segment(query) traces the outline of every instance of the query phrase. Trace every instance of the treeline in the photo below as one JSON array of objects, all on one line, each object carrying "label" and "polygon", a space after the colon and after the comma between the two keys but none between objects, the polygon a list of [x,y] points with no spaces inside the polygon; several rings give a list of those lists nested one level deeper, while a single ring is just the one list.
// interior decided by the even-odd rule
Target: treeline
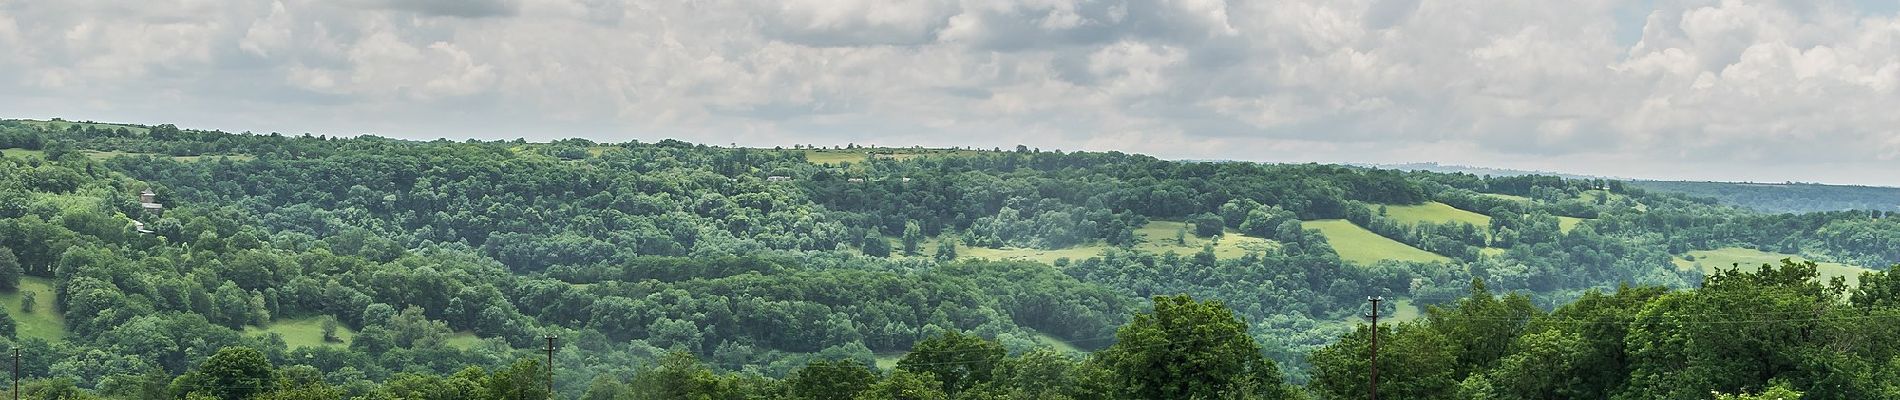
[{"label": "treeline", "polygon": [[1154,399],[1158,398],[1355,399],[1367,395],[1372,366],[1371,335],[1378,334],[1379,396],[1410,399],[1875,399],[1900,395],[1899,345],[1884,339],[1898,333],[1889,321],[1900,319],[1900,289],[1884,271],[1862,275],[1863,287],[1849,291],[1837,281],[1819,282],[1815,264],[1786,261],[1751,271],[1730,270],[1707,277],[1699,289],[1678,290],[1649,286],[1626,286],[1610,292],[1593,291],[1548,313],[1521,294],[1494,295],[1482,282],[1472,282],[1467,295],[1443,307],[1433,307],[1417,322],[1363,325],[1309,355],[1313,378],[1309,385],[1282,384],[1281,370],[1245,332],[1248,326],[1221,302],[1163,295],[1115,331],[1113,345],[1085,356],[1044,347],[1017,351],[987,337],[951,330],[935,332],[914,346],[888,370],[871,367],[870,360],[846,357],[809,360],[781,378],[714,367],[685,351],[672,351],[620,373],[587,376],[584,384],[552,392],[544,379],[571,380],[580,377],[566,369],[593,350],[586,342],[559,346],[552,367],[524,354],[492,371],[473,366],[442,373],[404,372],[379,381],[355,380],[340,384],[299,358],[280,358],[246,347],[225,347],[177,375],[150,372],[89,392],[64,379],[31,380],[24,391],[35,398],[406,399],[544,399],[559,392],[566,399]]},{"label": "treeline", "polygon": [[[593,399],[1031,399],[1113,399],[1206,398],[1279,399],[1299,397],[1299,387],[1284,384],[1279,369],[1246,333],[1246,325],[1219,302],[1201,302],[1185,296],[1155,297],[1153,308],[1115,330],[1113,345],[1087,356],[1042,347],[1013,352],[1000,342],[954,330],[937,331],[910,349],[887,373],[871,366],[870,360],[850,358],[816,359],[778,379],[749,372],[721,372],[685,351],[672,351],[625,373],[591,376],[580,389],[558,397]],[[98,398],[183,399],[345,399],[500,400],[549,399],[559,394],[546,379],[586,377],[564,369],[593,350],[584,343],[561,346],[552,366],[529,356],[491,370],[472,365],[444,373],[408,371],[375,380],[339,379],[335,373],[326,374],[309,359],[276,357],[248,346],[224,347],[176,375],[157,370],[121,377],[94,390],[85,390],[66,378],[28,380],[22,391],[28,398],[81,400]]]},{"label": "treeline", "polygon": [[[499,247],[385,236],[338,219],[306,219],[294,210],[316,210],[308,205],[262,212],[238,206],[199,207],[174,195],[160,195],[168,210],[161,216],[140,209],[133,194],[152,185],[122,176],[97,161],[71,153],[53,160],[34,157],[0,159],[0,290],[16,294],[22,279],[44,279],[53,290],[23,295],[54,304],[68,336],[64,342],[18,336],[9,314],[0,314],[1,333],[28,350],[25,377],[66,379],[79,388],[101,390],[152,371],[178,375],[217,349],[236,345],[259,349],[276,361],[303,360],[338,382],[390,380],[398,371],[451,373],[467,365],[496,366],[519,349],[532,348],[543,331],[595,344],[596,357],[579,364],[586,376],[608,374],[676,349],[704,356],[721,369],[752,369],[777,377],[815,357],[869,357],[877,352],[902,351],[937,330],[968,331],[997,339],[1012,349],[1034,348],[1040,338],[1094,338],[1108,335],[1133,306],[1129,297],[1038,264],[885,259],[840,252],[781,252],[742,246],[715,257],[627,256],[600,263],[557,266],[526,276],[491,253]],[[292,348],[273,335],[245,333],[282,319],[333,320],[331,331],[354,331],[353,338],[326,346]],[[451,345],[458,334],[489,339],[475,344]],[[43,176],[64,177],[59,185],[44,185]],[[141,233],[130,216],[138,216],[151,233]]]},{"label": "treeline", "polygon": [[[1536,308],[1552,309],[1621,283],[1683,289],[1703,280],[1700,271],[1676,270],[1670,259],[1689,250],[1744,246],[1871,266],[1900,261],[1893,222],[1877,212],[1765,216],[1679,196],[1651,194],[1614,181],[1413,173],[1337,166],[1175,162],[1113,152],[984,151],[903,160],[872,158],[846,165],[813,164],[799,151],[720,148],[675,141],[600,143],[585,140],[465,142],[242,134],[149,127],[72,124],[64,128],[0,120],[0,137],[38,140],[44,154],[0,159],[0,245],[13,254],[25,278],[54,287],[36,300],[54,304],[68,326],[64,341],[18,340],[40,356],[24,372],[32,378],[70,379],[76,387],[98,390],[152,370],[181,375],[220,347],[255,347],[280,365],[304,356],[335,386],[387,381],[402,371],[447,375],[471,365],[500,369],[537,346],[536,338],[551,331],[588,350],[556,388],[578,395],[594,376],[632,376],[634,368],[683,350],[708,368],[779,379],[816,360],[868,360],[909,350],[939,331],[970,332],[1017,354],[1054,340],[1098,350],[1147,296],[1183,294],[1224,302],[1251,324],[1242,326],[1294,384],[1316,379],[1307,355],[1347,333],[1367,294],[1445,306],[1467,296],[1471,280],[1524,295]],[[1449,263],[1341,262],[1336,246],[1301,221],[1343,218],[1391,239],[1453,258]],[[1183,253],[1142,251],[1134,230],[1154,221],[1187,221],[1193,235],[1219,241],[1227,229],[1272,243],[1218,257],[1213,246]],[[1043,264],[957,260],[953,254],[970,246],[1058,248],[1106,244],[1100,255]],[[1492,217],[1489,226],[1403,223],[1382,214],[1382,206],[1437,201]],[[328,319],[354,339],[294,349],[260,331],[280,320]],[[154,188],[164,212],[143,210],[135,193]],[[79,150],[135,153],[101,160]],[[1560,217],[1587,218],[1568,231]]]},{"label": "treeline", "polygon": [[[1900,315],[1892,278],[1884,272],[1863,274],[1860,288],[1846,289],[1839,280],[1821,281],[1813,263],[1782,263],[1709,275],[1697,290],[1672,291],[1661,287],[1626,286],[1612,292],[1593,291],[1548,313],[1520,294],[1494,296],[1480,284],[1474,284],[1471,295],[1447,307],[1432,307],[1423,321],[1379,326],[1380,396],[1413,399],[1646,399],[1735,398],[1721,393],[1768,393],[1761,398],[1850,399],[1894,398],[1900,394],[1900,365],[1892,362],[1900,353],[1900,345],[1891,340]],[[1311,355],[1314,379],[1308,388],[1319,399],[1359,398],[1367,390],[1371,328],[1364,326]]]},{"label": "treeline", "polygon": [[1849,210],[1877,210],[1885,212],[1900,212],[1900,203],[1892,200],[1900,196],[1900,188],[1867,186],[1832,185],[1805,183],[1765,184],[1718,182],[1664,181],[1634,181],[1631,185],[1658,192],[1679,193],[1697,197],[1713,199],[1720,202],[1769,213],[1804,213]]}]

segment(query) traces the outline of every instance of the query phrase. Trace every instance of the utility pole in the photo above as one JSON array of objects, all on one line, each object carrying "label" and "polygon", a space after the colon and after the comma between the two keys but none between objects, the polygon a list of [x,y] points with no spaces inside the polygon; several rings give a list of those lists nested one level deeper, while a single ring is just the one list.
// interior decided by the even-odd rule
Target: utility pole
[{"label": "utility pole", "polygon": [[556,336],[551,333],[545,336],[546,344],[545,351],[547,355],[547,377],[548,399],[553,400],[555,397],[555,393],[553,377],[553,372],[554,366],[553,355],[556,349],[555,344]]},{"label": "utility pole", "polygon": [[13,400],[19,400],[20,396],[19,380],[20,374],[21,350],[19,346],[15,345],[13,348],[14,352],[13,357],[13,382],[12,384]]},{"label": "utility pole", "polygon": [[1370,377],[1369,390],[1370,400],[1377,400],[1377,389],[1378,377],[1377,360],[1379,327],[1378,322],[1380,308],[1379,303],[1384,299],[1379,296],[1367,297],[1371,305],[1371,312],[1365,316],[1371,320],[1370,357]]}]

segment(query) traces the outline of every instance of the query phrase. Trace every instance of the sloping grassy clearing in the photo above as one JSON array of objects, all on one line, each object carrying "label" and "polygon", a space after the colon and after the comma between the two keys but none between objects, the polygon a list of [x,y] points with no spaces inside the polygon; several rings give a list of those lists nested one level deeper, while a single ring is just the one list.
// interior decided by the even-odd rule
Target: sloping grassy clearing
[{"label": "sloping grassy clearing", "polygon": [[[1193,234],[1191,224],[1181,221],[1152,221],[1135,231],[1135,235],[1138,242],[1134,249],[1147,252],[1162,253],[1173,251],[1183,254],[1199,253],[1205,245],[1214,244],[1214,252],[1217,258],[1238,258],[1248,253],[1273,249],[1278,245],[1269,239],[1246,236],[1232,229],[1226,229],[1220,238],[1202,238]],[[1175,240],[1180,229],[1189,229],[1184,238],[1184,244]]]},{"label": "sloping grassy clearing", "polygon": [[9,158],[44,158],[44,152],[39,150],[31,150],[20,148],[9,148],[7,149],[0,149],[0,153]]},{"label": "sloping grassy clearing", "polygon": [[471,332],[467,331],[460,331],[452,334],[445,339],[444,344],[460,349],[466,350],[475,348],[483,343],[483,339]]},{"label": "sloping grassy clearing", "polygon": [[[1388,299],[1395,309],[1394,314],[1380,316],[1381,325],[1416,321],[1424,317],[1423,307],[1414,304],[1413,300],[1408,298]],[[1334,321],[1316,321],[1323,325],[1335,325],[1348,329],[1352,329],[1359,325],[1371,322],[1361,315],[1351,315],[1343,319]]]},{"label": "sloping grassy clearing", "polygon": [[903,356],[901,353],[897,355],[879,355],[874,358],[875,360],[874,364],[878,369],[887,371],[895,369]]},{"label": "sloping grassy clearing", "polygon": [[1430,262],[1450,261],[1447,257],[1421,250],[1379,235],[1345,220],[1333,219],[1328,220],[1302,221],[1302,228],[1318,230],[1325,237],[1344,261],[1360,264],[1371,264],[1383,260]]},{"label": "sloping grassy clearing", "polygon": [[1042,333],[1037,333],[1035,337],[1037,343],[1043,345],[1051,347],[1059,351],[1069,353],[1085,353],[1087,352],[1070,343],[1061,339]]},{"label": "sloping grassy clearing", "polygon": [[[62,341],[68,336],[63,316],[56,311],[57,295],[52,279],[29,276],[22,276],[18,290],[0,294],[0,306],[5,307],[7,313],[16,321],[16,336],[39,338],[51,341]],[[21,310],[23,292],[35,292],[35,306],[31,313]]]},{"label": "sloping grassy clearing", "polygon": [[1584,221],[1585,220],[1581,218],[1562,216],[1558,216],[1559,222],[1559,228],[1562,233],[1568,233]]},{"label": "sloping grassy clearing", "polygon": [[[1783,253],[1775,253],[1736,247],[1729,247],[1720,249],[1691,251],[1687,255],[1695,257],[1693,261],[1678,256],[1672,260],[1678,268],[1687,269],[1699,266],[1704,273],[1712,273],[1719,269],[1731,269],[1739,267],[1744,271],[1754,271],[1764,264],[1779,265],[1782,259],[1790,258],[1798,262],[1808,260],[1799,256]],[[1835,277],[1843,277],[1850,287],[1857,286],[1859,273],[1872,271],[1866,268],[1831,262],[1817,262],[1817,270],[1823,283]]]},{"label": "sloping grassy clearing", "polygon": [[322,325],[323,317],[303,317],[305,318],[283,319],[273,320],[265,327],[246,326],[244,330],[245,334],[253,336],[263,336],[270,333],[279,334],[289,348],[326,346],[333,347],[347,347],[353,338],[355,333],[346,326],[338,323],[337,332],[340,342],[324,342],[322,334]]},{"label": "sloping grassy clearing", "polygon": [[1383,205],[1386,210],[1386,217],[1408,224],[1430,223],[1439,224],[1450,222],[1461,222],[1484,228],[1490,225],[1491,217],[1486,215],[1456,208],[1446,204],[1437,202],[1429,202],[1419,205]]},{"label": "sloping grassy clearing", "polygon": [[[1175,240],[1181,228],[1192,226],[1182,221],[1152,221],[1135,232],[1138,243],[1132,249],[1157,254],[1171,252],[1188,255],[1200,252],[1205,245],[1213,245],[1216,257],[1224,259],[1239,258],[1250,252],[1267,251],[1275,248],[1279,245],[1271,240],[1243,235],[1233,230],[1226,230],[1224,235],[1218,238],[1201,238],[1188,232],[1180,243]],[[981,258],[995,260],[1008,260],[1031,261],[1049,264],[1063,258],[1078,261],[1098,256],[1115,246],[1099,243],[1058,249],[1018,248],[1014,247],[996,248],[972,246],[958,246],[958,258]],[[934,256],[939,240],[933,239],[920,245],[920,252],[927,256]],[[889,239],[894,245],[901,245],[901,238],[894,237]]]},{"label": "sloping grassy clearing", "polygon": [[1527,197],[1506,194],[1490,193],[1480,193],[1480,195],[1488,197],[1523,202],[1532,202],[1533,200]]}]

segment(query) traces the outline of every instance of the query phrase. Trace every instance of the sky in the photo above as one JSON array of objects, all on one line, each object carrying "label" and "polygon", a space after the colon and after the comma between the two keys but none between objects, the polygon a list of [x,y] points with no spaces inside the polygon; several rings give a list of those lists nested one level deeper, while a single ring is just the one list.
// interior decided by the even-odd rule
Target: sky
[{"label": "sky", "polygon": [[130,122],[233,131],[531,140],[577,137],[608,141],[675,139],[746,146],[839,145],[1029,147],[1070,150],[1117,150],[1174,159],[1376,163],[1431,162],[1639,178],[1900,185],[1900,3],[1893,0],[1684,1],[1308,0],[775,0],[244,0],[56,1],[0,0],[0,117]]}]

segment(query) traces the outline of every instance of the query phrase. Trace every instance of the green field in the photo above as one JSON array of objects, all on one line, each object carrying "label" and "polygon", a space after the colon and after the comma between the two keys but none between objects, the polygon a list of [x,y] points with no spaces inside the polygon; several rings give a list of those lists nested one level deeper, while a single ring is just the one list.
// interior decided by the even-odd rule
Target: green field
[{"label": "green field", "polygon": [[1389,318],[1394,322],[1409,322],[1417,320],[1423,316],[1422,309],[1414,304],[1410,298],[1399,298],[1392,300],[1397,311]]},{"label": "green field", "polygon": [[462,331],[451,334],[444,342],[448,346],[466,350],[475,348],[479,346],[483,343],[483,339],[468,331]]},{"label": "green field", "polygon": [[1584,221],[1584,219],[1564,216],[1558,216],[1559,222],[1559,228],[1562,233],[1568,233]]},{"label": "green field", "polygon": [[0,149],[0,153],[9,158],[21,158],[36,157],[43,158],[44,154],[43,151],[37,150],[31,150],[19,148],[11,148],[7,149]]},{"label": "green field", "polygon": [[[153,153],[136,153],[113,151],[80,150],[80,152],[93,159],[107,159],[122,156],[137,156],[144,155],[156,157],[167,157],[168,155]],[[210,160],[214,161],[222,157],[229,158],[235,161],[246,161],[256,158],[249,155],[199,155],[195,156],[169,156],[174,159],[183,162],[194,162],[204,160]]]},{"label": "green field", "polygon": [[[1158,254],[1172,251],[1184,255],[1198,253],[1205,245],[1212,244],[1217,258],[1227,259],[1240,257],[1250,253],[1274,249],[1278,245],[1267,239],[1245,236],[1229,229],[1221,238],[1200,238],[1188,232],[1184,244],[1176,244],[1175,238],[1180,229],[1190,225],[1179,221],[1152,221],[1135,232],[1139,244],[1132,247],[1136,250]],[[1019,260],[1053,264],[1057,259],[1067,258],[1074,262],[1097,256],[1115,246],[1097,244],[1056,249],[1018,248],[1013,247],[999,248],[964,246],[958,248],[958,258],[981,258],[995,260]],[[923,253],[934,254],[937,244],[935,239],[920,245]],[[892,243],[899,243],[898,238],[892,238]]]},{"label": "green field", "polygon": [[1386,217],[1406,224],[1458,222],[1467,223],[1482,228],[1489,227],[1492,217],[1478,213],[1460,209],[1438,202],[1428,202],[1420,205],[1383,205],[1386,210]]},{"label": "green field", "polygon": [[[1754,271],[1764,264],[1779,265],[1781,259],[1790,258],[1800,262],[1807,259],[1795,255],[1766,252],[1753,249],[1730,247],[1713,250],[1692,251],[1687,254],[1695,257],[1694,262],[1680,256],[1672,260],[1678,268],[1686,269],[1700,266],[1704,272],[1713,272],[1717,269],[1733,269],[1737,263],[1745,271]],[[1850,286],[1857,286],[1859,274],[1871,270],[1855,266],[1829,262],[1818,262],[1818,272],[1824,281],[1836,277],[1843,277]]]},{"label": "green field", "polygon": [[1042,333],[1038,333],[1035,337],[1038,344],[1050,347],[1056,350],[1068,353],[1087,353],[1087,352],[1068,342],[1058,338]]},{"label": "green field", "polygon": [[272,320],[266,327],[247,326],[243,329],[247,335],[256,336],[263,336],[270,333],[279,334],[289,348],[326,346],[335,347],[347,347],[355,334],[346,326],[339,323],[337,333],[342,342],[323,342],[322,337],[322,317],[306,317],[304,318]]},{"label": "green field", "polygon": [[875,365],[878,369],[887,371],[895,369],[899,362],[902,358],[904,354],[897,354],[893,355],[888,354],[884,355],[879,355],[875,356]]},{"label": "green field", "polygon": [[[1218,238],[1201,238],[1193,234],[1191,224],[1179,221],[1152,221],[1134,232],[1139,243],[1134,248],[1145,252],[1162,253],[1170,251],[1185,254],[1198,253],[1205,245],[1212,244],[1217,258],[1238,258],[1250,252],[1257,252],[1272,249],[1278,245],[1268,239],[1246,236],[1232,229],[1225,230],[1224,235]],[[1182,227],[1190,230],[1185,237],[1185,244],[1178,244],[1175,240],[1177,234]]]},{"label": "green field", "polygon": [[[1042,333],[1035,334],[1035,341],[1040,345],[1047,346],[1061,352],[1077,354],[1087,354],[1088,352],[1061,339]],[[874,365],[879,369],[888,371],[896,368],[899,362],[907,353],[891,353],[879,354],[874,356]]]},{"label": "green field", "polygon": [[1530,202],[1534,200],[1527,197],[1513,195],[1492,193],[1480,193],[1482,196],[1514,201],[1525,202]]},{"label": "green field", "polygon": [[[63,340],[67,335],[64,319],[55,309],[57,294],[52,280],[39,277],[25,276],[21,278],[19,290],[9,293],[0,293],[0,306],[4,306],[6,310],[16,323],[16,334],[21,337],[32,337],[55,341]],[[35,306],[33,312],[27,314],[21,310],[22,292],[30,291],[35,293]]]},{"label": "green field", "polygon": [[1326,220],[1302,221],[1303,228],[1317,230],[1324,235],[1343,260],[1360,264],[1369,264],[1384,260],[1428,262],[1450,261],[1447,257],[1424,251],[1379,235],[1356,225],[1348,220]]},{"label": "green field", "polygon": [[[1395,309],[1395,313],[1390,315],[1381,315],[1380,320],[1381,324],[1417,321],[1424,316],[1423,308],[1416,305],[1408,298],[1389,299]],[[1359,325],[1369,323],[1369,320],[1359,315],[1351,315],[1343,319],[1329,322],[1323,321],[1318,322],[1323,325],[1331,325],[1340,326],[1351,329]]]},{"label": "green field", "polygon": [[[995,260],[1033,261],[1051,265],[1058,259],[1067,258],[1073,261],[1084,260],[1098,255],[1113,247],[1105,245],[1091,245],[1056,249],[1019,248],[1014,247],[996,248],[965,246],[960,246],[957,250],[958,258],[977,258]],[[934,254],[935,245],[934,243],[919,252]]]},{"label": "green field", "polygon": [[[274,320],[265,327],[249,326],[244,327],[244,333],[253,336],[261,336],[271,333],[279,334],[290,348],[323,346],[338,347],[347,347],[356,333],[347,326],[339,324],[337,333],[342,342],[323,342],[322,337],[322,317],[306,317],[302,318]],[[471,332],[464,331],[451,334],[442,342],[448,346],[466,350],[476,348],[482,344],[483,340]]]}]

